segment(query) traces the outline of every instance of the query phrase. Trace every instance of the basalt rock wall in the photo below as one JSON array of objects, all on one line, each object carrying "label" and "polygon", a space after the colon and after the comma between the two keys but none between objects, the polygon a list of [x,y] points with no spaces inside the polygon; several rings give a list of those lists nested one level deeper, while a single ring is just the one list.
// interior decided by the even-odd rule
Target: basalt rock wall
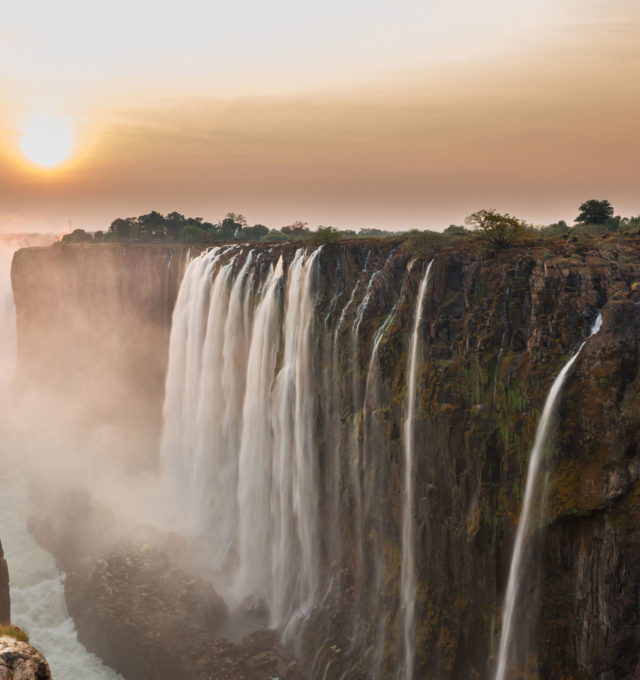
[{"label": "basalt rock wall", "polygon": [[[434,260],[419,331],[413,505],[416,589],[415,678],[491,678],[500,627],[500,611],[532,444],[547,392],[566,360],[587,337],[599,310],[603,319],[602,331],[588,340],[566,382],[551,446],[546,458],[548,487],[540,492],[546,511],[541,526],[531,538],[531,558],[519,612],[514,677],[615,679],[635,678],[640,660],[637,592],[640,536],[639,366],[640,238],[630,235],[531,242],[493,252],[461,237],[439,252],[414,252],[403,242],[369,241],[324,246],[314,273],[313,363],[316,411],[314,433],[320,526],[321,592],[294,645],[302,669],[312,678],[401,678],[404,653],[400,583],[403,566],[402,511],[404,494],[403,426],[406,420],[408,351],[418,289],[429,261]],[[21,375],[46,375],[53,383],[69,371],[81,386],[105,363],[126,381],[135,373],[154,407],[159,410],[166,361],[168,317],[176,292],[167,295],[170,249],[122,248],[65,248],[20,250],[14,264]],[[291,262],[293,246],[262,248],[263,265],[281,256]],[[169,276],[169,289],[175,292],[179,274]],[[113,329],[124,349],[112,348]]]}]

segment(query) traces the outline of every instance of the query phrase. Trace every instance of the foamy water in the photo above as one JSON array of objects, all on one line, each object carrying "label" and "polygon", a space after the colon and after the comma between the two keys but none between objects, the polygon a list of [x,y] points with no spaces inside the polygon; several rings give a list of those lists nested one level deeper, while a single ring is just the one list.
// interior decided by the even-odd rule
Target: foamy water
[{"label": "foamy water", "polygon": [[75,625],[67,610],[64,598],[63,575],[59,572],[51,555],[37,544],[27,528],[27,520],[31,509],[26,482],[17,471],[12,471],[11,466],[3,465],[4,470],[0,483],[0,535],[9,569],[11,593],[12,623],[25,629],[29,633],[31,643],[47,658],[54,680],[119,680],[121,676],[103,664],[99,658],[92,654],[78,641]]}]

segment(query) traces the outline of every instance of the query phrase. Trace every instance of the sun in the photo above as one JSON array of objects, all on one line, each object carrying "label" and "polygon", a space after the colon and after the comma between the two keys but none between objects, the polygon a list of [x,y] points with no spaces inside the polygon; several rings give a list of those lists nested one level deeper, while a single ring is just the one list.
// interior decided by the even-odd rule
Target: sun
[{"label": "sun", "polygon": [[53,168],[59,165],[69,158],[74,148],[74,131],[67,119],[61,115],[50,113],[40,113],[32,115],[25,120],[22,126],[22,132],[20,140],[20,148],[25,157],[34,164],[44,168]]}]

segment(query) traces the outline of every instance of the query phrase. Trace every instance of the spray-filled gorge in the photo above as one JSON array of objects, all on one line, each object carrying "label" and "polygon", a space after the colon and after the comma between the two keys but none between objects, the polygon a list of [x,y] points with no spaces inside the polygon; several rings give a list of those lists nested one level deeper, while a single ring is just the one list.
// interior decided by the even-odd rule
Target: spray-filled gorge
[{"label": "spray-filled gorge", "polygon": [[549,390],[602,311],[602,330],[586,342],[565,378],[541,464],[547,487],[532,490],[543,510],[527,537],[508,664],[517,677],[631,678],[636,670],[639,627],[635,596],[640,517],[637,502],[640,462],[636,456],[640,398],[637,394],[638,334],[638,236],[615,239],[519,246],[488,254],[466,244],[434,254],[414,253],[401,242],[374,240],[314,248],[226,246],[199,255],[167,246],[62,246],[18,251],[12,276],[17,309],[19,365],[15,383],[22,403],[54,432],[47,455],[33,458],[37,502],[30,529],[67,573],[66,598],[83,643],[128,678],[490,678],[497,671],[503,603],[534,438]]}]

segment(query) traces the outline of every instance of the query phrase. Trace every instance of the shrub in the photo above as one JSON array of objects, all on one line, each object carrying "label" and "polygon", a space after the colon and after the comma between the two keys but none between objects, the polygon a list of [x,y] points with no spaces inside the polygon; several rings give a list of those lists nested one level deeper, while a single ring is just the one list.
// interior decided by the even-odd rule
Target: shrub
[{"label": "shrub", "polygon": [[444,234],[459,235],[464,235],[470,232],[463,226],[461,226],[452,224],[444,230]]},{"label": "shrub", "polygon": [[413,230],[408,233],[407,242],[407,247],[412,251],[418,254],[431,254],[439,251],[448,238],[441,233],[426,230],[426,231]]},{"label": "shrub", "polygon": [[290,240],[288,236],[280,231],[273,229],[263,238],[263,241],[268,242],[284,242]]},{"label": "shrub", "polygon": [[82,229],[74,229],[70,234],[65,234],[62,238],[62,244],[79,243],[86,242],[91,240],[93,236]]},{"label": "shrub", "polygon": [[340,240],[342,237],[341,233],[333,227],[319,227],[316,231],[311,234],[310,240],[313,245],[325,245],[335,243]]}]

